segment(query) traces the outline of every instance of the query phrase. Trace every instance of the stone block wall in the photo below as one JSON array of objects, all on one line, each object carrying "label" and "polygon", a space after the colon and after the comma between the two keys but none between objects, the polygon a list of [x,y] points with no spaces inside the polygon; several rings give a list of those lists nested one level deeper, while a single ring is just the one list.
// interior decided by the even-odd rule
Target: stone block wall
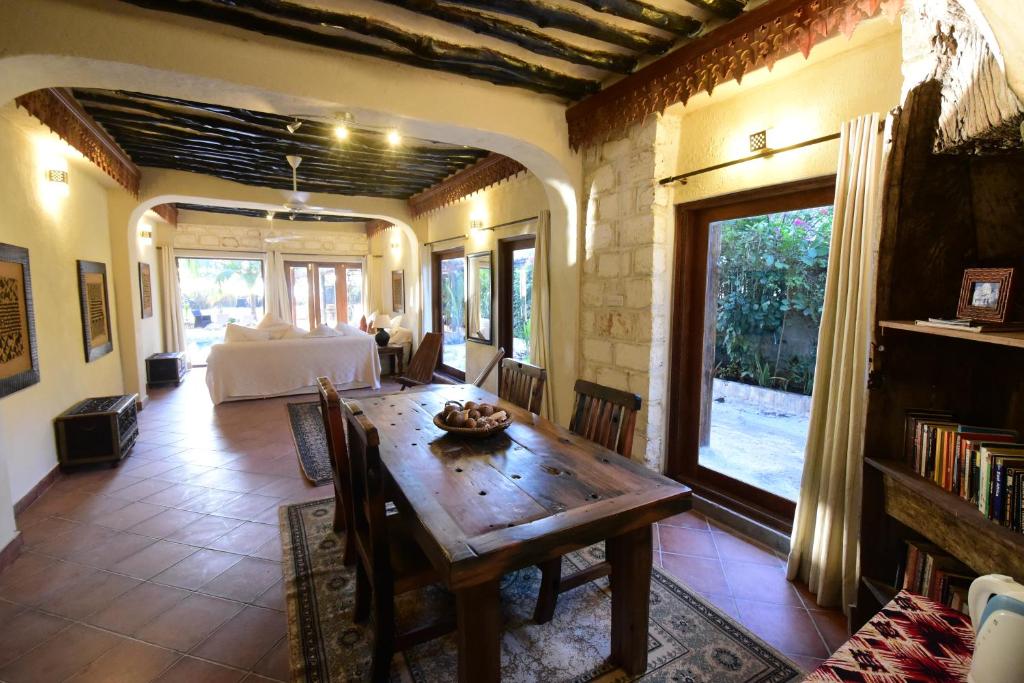
[{"label": "stone block wall", "polygon": [[585,227],[581,292],[581,339],[578,363],[581,378],[634,392],[643,397],[643,408],[637,423],[633,457],[659,471],[663,471],[669,338],[670,286],[674,218],[670,189],[659,185],[657,180],[671,174],[679,143],[679,118],[654,115],[632,129],[623,138],[584,150]]}]

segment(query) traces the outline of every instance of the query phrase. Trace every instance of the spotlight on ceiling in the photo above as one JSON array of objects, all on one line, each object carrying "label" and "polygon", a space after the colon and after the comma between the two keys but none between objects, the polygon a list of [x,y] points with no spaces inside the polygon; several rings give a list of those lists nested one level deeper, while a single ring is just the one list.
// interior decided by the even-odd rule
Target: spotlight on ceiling
[{"label": "spotlight on ceiling", "polygon": [[392,129],[387,132],[386,137],[387,141],[390,146],[395,147],[401,144],[402,140],[402,136],[397,129]]},{"label": "spotlight on ceiling", "polygon": [[297,120],[292,123],[286,125],[286,127],[289,133],[295,133],[302,125],[302,121]]},{"label": "spotlight on ceiling", "polygon": [[350,133],[348,126],[343,123],[338,123],[334,128],[334,135],[337,140],[341,141],[345,141],[349,137]]},{"label": "spotlight on ceiling", "polygon": [[266,219],[270,221],[272,221],[273,220],[275,216],[275,212],[271,211],[267,211],[266,215]]}]

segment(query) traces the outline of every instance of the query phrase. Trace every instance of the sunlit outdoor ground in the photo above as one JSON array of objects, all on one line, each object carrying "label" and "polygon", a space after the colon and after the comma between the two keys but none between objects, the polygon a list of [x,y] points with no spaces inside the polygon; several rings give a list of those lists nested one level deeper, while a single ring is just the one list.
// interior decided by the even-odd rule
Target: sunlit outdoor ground
[{"label": "sunlit outdoor ground", "polygon": [[790,500],[797,500],[801,480],[808,426],[808,416],[782,414],[747,403],[728,400],[712,403],[710,447],[701,449],[699,464]]}]

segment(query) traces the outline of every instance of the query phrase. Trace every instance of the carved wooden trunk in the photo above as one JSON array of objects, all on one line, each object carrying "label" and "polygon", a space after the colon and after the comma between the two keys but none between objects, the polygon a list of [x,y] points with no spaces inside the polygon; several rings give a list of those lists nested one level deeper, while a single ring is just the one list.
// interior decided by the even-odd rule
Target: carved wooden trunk
[{"label": "carved wooden trunk", "polygon": [[137,439],[139,432],[136,407],[137,394],[89,398],[79,402],[55,418],[55,429],[59,463],[62,469],[79,465],[102,463],[116,464],[128,454]]},{"label": "carved wooden trunk", "polygon": [[185,352],[165,352],[151,355],[146,359],[147,385],[180,384],[188,370],[188,365]]}]

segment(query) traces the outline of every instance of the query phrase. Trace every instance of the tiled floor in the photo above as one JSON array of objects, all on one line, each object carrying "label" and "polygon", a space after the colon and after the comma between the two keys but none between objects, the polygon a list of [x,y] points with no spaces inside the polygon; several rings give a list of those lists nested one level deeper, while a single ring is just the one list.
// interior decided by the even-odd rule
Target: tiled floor
[{"label": "tiled floor", "polygon": [[[288,672],[277,513],[278,505],[331,496],[332,487],[310,487],[300,476],[284,405],[295,398],[242,402],[211,408],[200,368],[179,388],[152,391],[150,404],[140,415],[141,436],[131,456],[116,469],[105,468],[64,476],[17,519],[25,541],[24,553],[0,577],[0,680],[13,683],[56,681],[220,682],[286,680]],[[808,609],[808,597],[784,580],[782,560],[776,555],[691,513],[658,525],[656,561],[801,664],[810,667],[845,639],[837,613]]]}]

